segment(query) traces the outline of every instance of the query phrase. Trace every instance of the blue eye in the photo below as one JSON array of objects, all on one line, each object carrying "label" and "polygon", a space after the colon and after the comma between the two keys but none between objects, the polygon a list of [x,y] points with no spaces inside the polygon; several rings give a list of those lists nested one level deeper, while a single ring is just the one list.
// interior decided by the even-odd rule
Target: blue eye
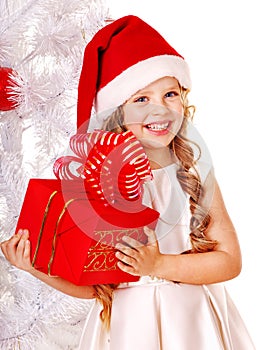
[{"label": "blue eye", "polygon": [[166,93],[165,96],[166,97],[174,97],[180,95],[175,91],[170,91]]},{"label": "blue eye", "polygon": [[137,98],[133,101],[136,102],[147,102],[147,97],[143,96]]}]

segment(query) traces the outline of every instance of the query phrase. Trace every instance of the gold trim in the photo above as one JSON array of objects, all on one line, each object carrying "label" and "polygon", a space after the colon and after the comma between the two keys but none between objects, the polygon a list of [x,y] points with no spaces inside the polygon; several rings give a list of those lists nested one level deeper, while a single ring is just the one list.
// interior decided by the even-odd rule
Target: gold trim
[{"label": "gold trim", "polygon": [[95,240],[95,244],[90,247],[87,254],[87,260],[83,268],[83,273],[98,272],[103,272],[112,271],[117,269],[117,263],[118,259],[114,256],[117,249],[115,247],[117,243],[122,242],[123,236],[131,236],[138,241],[142,241],[144,234],[142,230],[138,228],[130,228],[126,229],[106,230],[102,230],[94,231]]},{"label": "gold trim", "polygon": [[32,264],[33,268],[37,257],[37,256],[40,245],[43,232],[45,225],[46,220],[49,210],[51,204],[53,200],[53,199],[58,192],[56,189],[50,196],[48,200],[48,202],[46,206],[42,222],[38,237],[37,243],[34,255],[32,260]]},{"label": "gold trim", "polygon": [[51,269],[55,253],[56,243],[57,232],[59,224],[62,218],[65,213],[67,208],[75,199],[71,199],[67,202],[66,202],[59,216],[55,226],[54,234],[52,242],[52,251],[51,256],[49,260],[48,267],[48,275],[51,276]]}]

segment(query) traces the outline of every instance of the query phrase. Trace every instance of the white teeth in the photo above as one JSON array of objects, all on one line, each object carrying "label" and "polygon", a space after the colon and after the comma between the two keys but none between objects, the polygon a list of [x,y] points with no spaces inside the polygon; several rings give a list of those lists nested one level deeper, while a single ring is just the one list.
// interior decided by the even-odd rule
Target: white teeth
[{"label": "white teeth", "polygon": [[150,124],[147,125],[147,128],[153,130],[164,130],[168,128],[169,124],[168,121],[167,123],[163,123],[155,124],[154,123]]}]

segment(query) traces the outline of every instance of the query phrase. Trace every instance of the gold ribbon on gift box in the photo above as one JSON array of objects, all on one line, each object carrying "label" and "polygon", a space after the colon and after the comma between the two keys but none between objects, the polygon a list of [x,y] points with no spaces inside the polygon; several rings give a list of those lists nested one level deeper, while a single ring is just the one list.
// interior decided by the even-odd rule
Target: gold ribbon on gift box
[{"label": "gold ribbon on gift box", "polygon": [[[37,258],[38,251],[40,246],[43,233],[45,225],[50,208],[55,196],[59,193],[56,189],[49,197],[48,202],[45,209],[42,222],[39,233],[34,255],[32,261],[32,265],[33,267]],[[75,199],[70,199],[70,200],[66,202],[61,212],[55,225],[54,233],[52,243],[52,249],[51,254],[48,265],[48,275],[51,276],[51,268],[55,254],[56,242],[57,233],[59,224],[62,218],[65,213],[67,208]]]},{"label": "gold ribbon on gift box", "polygon": [[84,266],[83,272],[104,271],[112,271],[117,269],[116,264],[118,260],[114,255],[115,251],[115,245],[120,242],[122,242],[122,238],[125,236],[130,236],[136,240],[141,241],[143,237],[142,231],[136,227],[132,229],[106,230],[100,230],[94,232],[94,236],[99,238],[96,238],[97,244],[89,248],[88,254],[88,258],[89,262]]},{"label": "gold ribbon on gift box", "polygon": [[39,233],[37,243],[32,261],[32,266],[34,266],[36,261],[38,252],[41,242],[41,240],[47,217],[51,204],[54,198],[58,192],[59,191],[54,191],[50,196],[47,204],[45,210],[43,217],[43,218]]},{"label": "gold ribbon on gift box", "polygon": [[[88,262],[84,267],[83,272],[104,271],[109,271],[116,270],[116,264],[118,260],[115,256],[115,245],[122,241],[123,236],[130,236],[138,241],[142,241],[143,237],[143,233],[141,229],[137,228],[129,228],[131,229],[104,230],[94,231],[94,238],[97,243],[89,248],[87,255]],[[32,261],[32,266],[34,266],[38,254],[45,225],[51,205],[55,197],[58,193],[58,191],[54,191],[50,196],[44,212],[43,218],[39,233],[34,255]],[[48,275],[51,276],[51,269],[55,254],[57,234],[60,222],[68,207],[72,202],[79,199],[75,198],[67,201],[64,205],[61,211],[55,226],[53,238],[51,255],[48,264]]]}]

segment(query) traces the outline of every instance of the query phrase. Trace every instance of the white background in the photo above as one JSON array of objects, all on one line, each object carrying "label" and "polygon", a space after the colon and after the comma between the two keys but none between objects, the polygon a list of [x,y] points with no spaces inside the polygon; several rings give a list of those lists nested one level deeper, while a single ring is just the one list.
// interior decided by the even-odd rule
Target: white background
[{"label": "white background", "polygon": [[111,16],[115,19],[128,14],[138,15],[159,31],[180,54],[184,55],[190,66],[193,86],[189,101],[196,106],[195,124],[205,140],[212,155],[217,178],[221,187],[227,208],[237,230],[243,255],[243,270],[239,277],[227,283],[227,287],[243,318],[258,350],[270,350],[276,348],[276,325],[277,303],[276,272],[277,264],[276,185],[276,151],[277,147],[275,121],[277,114],[277,88],[277,59],[276,44],[277,26],[275,1],[221,0],[177,0],[173,1],[155,0],[126,1],[122,0],[107,0]]}]

